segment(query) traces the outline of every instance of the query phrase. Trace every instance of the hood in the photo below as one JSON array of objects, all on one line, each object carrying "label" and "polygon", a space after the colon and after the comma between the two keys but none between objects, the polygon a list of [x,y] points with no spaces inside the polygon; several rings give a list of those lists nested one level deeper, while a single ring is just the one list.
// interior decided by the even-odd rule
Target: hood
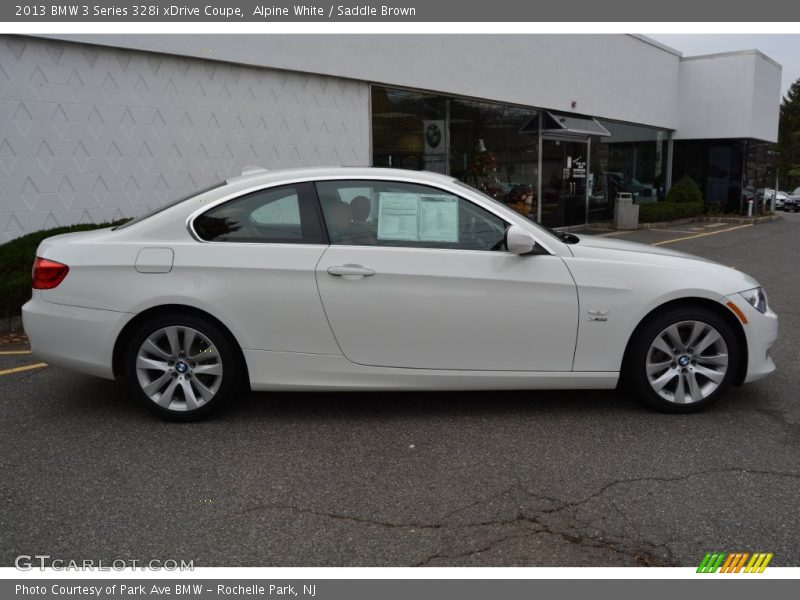
[{"label": "hood", "polygon": [[646,265],[656,268],[664,267],[694,274],[701,273],[710,280],[727,282],[723,287],[735,292],[758,286],[757,280],[738,270],[704,258],[662,247],[596,236],[584,235],[577,244],[569,245],[574,257],[579,259],[604,260],[623,263]]},{"label": "hood", "polygon": [[601,249],[614,251],[640,253],[656,255],[677,257],[687,259],[714,264],[719,264],[707,259],[690,254],[666,248],[659,246],[655,246],[605,237],[594,236],[590,235],[580,235],[578,244],[569,246],[572,249],[576,249],[581,246],[586,248]]}]

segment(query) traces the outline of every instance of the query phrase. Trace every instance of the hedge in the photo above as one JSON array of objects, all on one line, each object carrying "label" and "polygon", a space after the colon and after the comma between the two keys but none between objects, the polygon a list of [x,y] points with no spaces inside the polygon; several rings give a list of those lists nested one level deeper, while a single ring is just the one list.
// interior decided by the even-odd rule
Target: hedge
[{"label": "hedge", "polygon": [[119,221],[96,224],[80,224],[37,231],[12,240],[0,246],[0,318],[6,319],[20,315],[22,305],[30,299],[32,282],[31,273],[33,263],[39,243],[46,238],[60,234],[99,229],[115,226],[128,221],[124,219]]},{"label": "hedge", "polygon": [[704,205],[702,201],[684,202],[672,202],[665,200],[665,201],[643,204],[639,204],[639,223],[646,223],[667,221],[698,216],[704,212]]},{"label": "hedge", "polygon": [[693,179],[685,174],[681,179],[672,186],[665,199],[667,202],[688,203],[692,203],[703,202],[702,192]]}]

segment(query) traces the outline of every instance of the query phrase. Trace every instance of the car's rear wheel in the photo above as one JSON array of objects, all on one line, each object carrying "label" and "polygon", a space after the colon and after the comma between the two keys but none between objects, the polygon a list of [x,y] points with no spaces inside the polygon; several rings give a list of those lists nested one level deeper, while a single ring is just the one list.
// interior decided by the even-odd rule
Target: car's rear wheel
[{"label": "car's rear wheel", "polygon": [[698,411],[717,401],[729,386],[737,370],[742,349],[732,325],[717,313],[704,307],[687,307],[670,310],[658,316],[645,325],[633,342],[626,367],[628,376],[637,397],[650,407],[664,412],[681,413]]},{"label": "car's rear wheel", "polygon": [[127,339],[123,379],[131,394],[162,417],[173,420],[189,421],[204,417],[236,395],[241,375],[234,344],[229,335],[216,324],[193,315],[174,314],[160,316],[142,323]]}]

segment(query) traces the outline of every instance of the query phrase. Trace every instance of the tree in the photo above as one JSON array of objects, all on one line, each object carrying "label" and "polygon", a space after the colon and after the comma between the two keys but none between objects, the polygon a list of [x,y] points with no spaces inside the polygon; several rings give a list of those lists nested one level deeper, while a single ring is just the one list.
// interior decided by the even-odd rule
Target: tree
[{"label": "tree", "polygon": [[800,185],[800,78],[791,85],[781,102],[778,141],[778,150],[780,154],[778,160],[781,189],[791,190]]}]

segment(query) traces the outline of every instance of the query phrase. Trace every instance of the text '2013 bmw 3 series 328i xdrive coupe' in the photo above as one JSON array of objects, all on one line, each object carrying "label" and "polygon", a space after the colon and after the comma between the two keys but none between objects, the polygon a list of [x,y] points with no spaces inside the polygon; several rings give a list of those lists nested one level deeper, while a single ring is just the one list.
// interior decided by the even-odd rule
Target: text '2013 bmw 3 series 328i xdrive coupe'
[{"label": "text '2013 bmw 3 series 328i xdrive coupe'", "polygon": [[116,378],[147,406],[166,418],[186,420],[204,416],[248,386],[254,390],[439,390],[615,388],[621,380],[649,407],[668,412],[692,412],[715,402],[729,386],[757,380],[776,369],[768,351],[777,339],[777,318],[757,281],[737,270],[679,252],[605,238],[553,234],[505,206],[450,177],[431,173],[369,168],[326,168],[274,171],[248,167],[240,176],[115,228],[51,237],[40,244],[33,273],[33,297],[23,308],[24,324],[35,354],[47,362],[105,378]]}]

